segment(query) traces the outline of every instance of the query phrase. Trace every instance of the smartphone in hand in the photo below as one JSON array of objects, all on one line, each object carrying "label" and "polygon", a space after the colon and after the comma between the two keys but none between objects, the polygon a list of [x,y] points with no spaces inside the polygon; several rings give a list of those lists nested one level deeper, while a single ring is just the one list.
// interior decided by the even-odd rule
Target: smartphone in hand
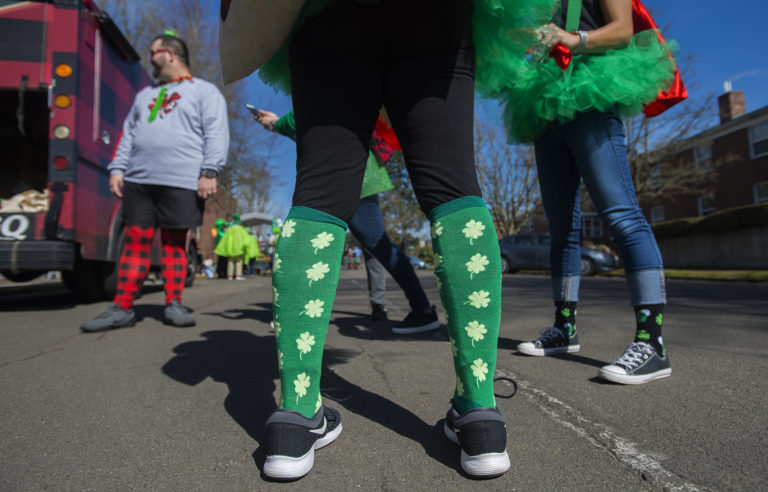
[{"label": "smartphone in hand", "polygon": [[254,106],[250,104],[245,104],[246,109],[247,109],[255,116],[260,116],[257,108]]}]

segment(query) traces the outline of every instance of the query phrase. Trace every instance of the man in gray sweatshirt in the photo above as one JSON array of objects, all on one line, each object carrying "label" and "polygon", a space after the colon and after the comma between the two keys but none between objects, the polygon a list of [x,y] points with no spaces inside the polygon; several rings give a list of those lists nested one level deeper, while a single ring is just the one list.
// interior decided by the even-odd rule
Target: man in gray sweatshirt
[{"label": "man in gray sweatshirt", "polygon": [[117,292],[112,304],[105,312],[80,326],[83,332],[96,332],[134,325],[136,318],[132,306],[140,286],[146,278],[150,265],[150,247],[157,229],[161,231],[162,253],[162,272],[166,297],[163,322],[175,326],[193,326],[196,322],[189,309],[181,305],[181,296],[187,272],[186,242],[188,229],[201,225],[205,199],[217,192],[217,177],[226,160],[229,138],[226,100],[213,84],[190,76],[188,46],[174,33],[167,32],[153,39],[150,50],[154,76],[158,82],[143,89],[137,94],[123,125],[123,130],[112,160],[108,167],[110,174],[109,184],[111,192],[122,199],[125,246],[119,262]]}]

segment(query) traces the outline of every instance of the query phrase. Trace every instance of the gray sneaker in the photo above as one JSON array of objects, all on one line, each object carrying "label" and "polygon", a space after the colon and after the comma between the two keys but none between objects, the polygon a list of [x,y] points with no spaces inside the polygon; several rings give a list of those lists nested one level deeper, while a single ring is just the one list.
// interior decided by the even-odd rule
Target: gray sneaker
[{"label": "gray sneaker", "polygon": [[123,310],[119,305],[112,303],[106,311],[102,313],[95,318],[81,325],[81,331],[88,333],[105,331],[117,328],[127,327],[135,325],[136,319],[135,313],[132,309],[127,311]]},{"label": "gray sneaker", "polygon": [[169,325],[177,327],[188,327],[195,326],[196,322],[194,317],[191,313],[190,309],[184,306],[174,299],[165,309],[163,323]]},{"label": "gray sneaker", "polygon": [[523,342],[517,345],[517,351],[527,355],[538,356],[545,356],[562,353],[571,353],[580,351],[578,335],[575,330],[571,330],[571,334],[567,335],[560,329],[556,327],[550,327],[542,333],[540,337],[531,342]]},{"label": "gray sneaker", "polygon": [[620,384],[642,384],[652,380],[667,377],[671,375],[669,356],[665,353],[663,357],[656,352],[652,345],[644,342],[632,342],[627,347],[621,357],[612,364],[604,366],[599,370],[598,377]]},{"label": "gray sneaker", "polygon": [[449,440],[461,446],[460,461],[462,469],[470,476],[481,478],[489,478],[501,475],[510,468],[510,460],[506,450],[506,428],[505,419],[499,408],[482,407],[473,409],[462,415],[452,406],[448,412],[444,424],[444,433]]}]

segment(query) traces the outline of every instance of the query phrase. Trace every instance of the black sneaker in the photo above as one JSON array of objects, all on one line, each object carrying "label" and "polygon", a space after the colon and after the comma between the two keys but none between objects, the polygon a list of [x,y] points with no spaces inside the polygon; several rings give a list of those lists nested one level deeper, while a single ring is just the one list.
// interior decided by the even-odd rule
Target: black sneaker
[{"label": "black sneaker", "polygon": [[474,477],[492,477],[501,475],[509,469],[510,461],[506,449],[506,430],[505,419],[499,408],[483,407],[473,409],[461,416],[453,405],[445,417],[444,432],[448,439],[461,446],[461,466],[466,473]]},{"label": "black sneaker", "polygon": [[524,354],[536,356],[543,356],[561,353],[579,352],[580,348],[578,334],[574,331],[570,337],[566,336],[563,331],[556,327],[552,327],[542,332],[540,337],[531,342],[523,342],[517,345],[517,350]]},{"label": "black sneaker", "polygon": [[652,380],[667,377],[671,375],[670,361],[668,355],[660,356],[656,351],[653,346],[645,342],[632,342],[627,347],[621,357],[613,364],[604,366],[599,371],[598,376],[606,380],[622,384],[642,384]]},{"label": "black sneaker", "polygon": [[396,334],[412,334],[419,333],[436,329],[440,327],[440,323],[436,311],[436,306],[432,305],[427,311],[413,311],[408,314],[404,320],[392,328],[392,332]]},{"label": "black sneaker", "polygon": [[375,322],[386,321],[388,320],[387,311],[385,306],[380,304],[372,304],[371,321]]},{"label": "black sneaker", "polygon": [[164,316],[163,323],[169,325],[177,327],[188,327],[195,326],[196,322],[194,317],[191,313],[192,310],[180,304],[178,300],[174,299],[167,305],[164,311]]},{"label": "black sneaker", "polygon": [[81,325],[81,331],[89,333],[105,331],[118,328],[134,326],[136,322],[135,312],[131,309],[127,311],[123,310],[119,305],[112,303],[106,311],[102,313],[95,318]]},{"label": "black sneaker", "polygon": [[281,480],[296,480],[310,472],[314,462],[314,451],[331,443],[337,438],[342,429],[340,413],[334,409],[323,406],[312,419],[308,419],[296,411],[279,409],[274,411],[267,421],[267,456],[263,471],[270,478]]}]

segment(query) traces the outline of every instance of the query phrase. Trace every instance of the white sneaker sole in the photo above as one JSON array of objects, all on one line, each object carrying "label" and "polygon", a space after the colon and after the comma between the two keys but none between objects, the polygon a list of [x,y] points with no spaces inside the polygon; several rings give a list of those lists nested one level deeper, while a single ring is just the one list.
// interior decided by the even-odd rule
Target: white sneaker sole
[{"label": "white sneaker sole", "polygon": [[625,373],[614,372],[605,368],[601,368],[598,373],[598,377],[602,378],[609,381],[622,384],[633,385],[643,384],[650,381],[667,377],[671,375],[671,368],[664,369],[647,374],[639,375],[629,375]]},{"label": "white sneaker sole", "polygon": [[557,347],[546,349],[542,348],[538,348],[531,342],[525,342],[518,344],[517,351],[527,355],[536,356],[546,356],[561,353],[571,353],[580,351],[580,344],[561,347]]},{"label": "white sneaker sole", "polygon": [[394,334],[412,334],[424,332],[434,330],[440,327],[440,320],[436,320],[428,324],[417,327],[400,328],[396,327],[391,328]]},{"label": "white sneaker sole", "polygon": [[304,455],[300,457],[292,457],[277,455],[271,456],[267,456],[263,470],[264,474],[271,478],[279,480],[293,480],[301,478],[311,471],[314,463],[314,451],[323,447],[333,442],[341,432],[343,424],[339,423],[337,427],[322,438],[317,440],[311,449]]},{"label": "white sneaker sole", "polygon": [[[495,453],[489,453],[473,456],[468,455],[462,447],[460,458],[461,468],[468,474],[475,477],[494,477],[504,474],[510,467],[510,460],[507,452]],[[455,444],[460,445],[460,442],[455,432],[444,422],[444,433],[447,438]]]}]

